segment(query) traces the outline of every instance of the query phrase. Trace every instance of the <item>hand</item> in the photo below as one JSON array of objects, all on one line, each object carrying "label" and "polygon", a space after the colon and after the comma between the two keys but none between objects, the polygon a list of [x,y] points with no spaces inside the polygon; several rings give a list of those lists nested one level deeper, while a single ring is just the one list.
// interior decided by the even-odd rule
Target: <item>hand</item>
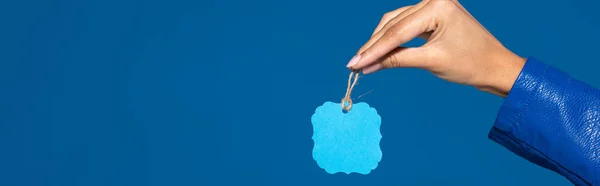
[{"label": "hand", "polygon": [[[455,0],[425,0],[415,5],[403,7],[385,14],[368,42],[362,47],[354,58],[346,66],[354,70],[361,69],[365,75],[386,68],[420,68],[428,70],[437,76],[448,81],[473,86],[481,90],[505,97],[507,95],[525,63],[525,59],[518,56],[507,49]],[[416,37],[420,37],[428,41],[423,46],[412,48],[398,47]]]}]

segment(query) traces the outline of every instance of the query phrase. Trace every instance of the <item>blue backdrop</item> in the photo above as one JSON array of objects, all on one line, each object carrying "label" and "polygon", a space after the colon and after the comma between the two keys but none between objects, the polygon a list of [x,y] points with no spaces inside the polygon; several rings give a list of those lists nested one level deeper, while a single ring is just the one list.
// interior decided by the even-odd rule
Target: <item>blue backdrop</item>
[{"label": "blue backdrop", "polygon": [[[0,2],[0,185],[12,186],[23,185],[90,185],[339,185],[570,185],[568,181],[557,174],[534,165],[486,138],[503,99],[471,88],[445,82],[424,71],[413,69],[388,70],[362,77],[353,95],[372,92],[354,101],[368,103],[377,109],[382,119],[382,160],[377,168],[368,175],[326,174],[312,158],[312,128],[310,119],[315,109],[326,101],[339,101],[345,92],[348,71],[345,67],[347,62],[369,36],[385,12],[419,2],[415,0],[310,0],[296,1],[262,0],[253,1],[239,0],[61,0],[46,1],[25,0]],[[515,0],[493,1],[463,0],[463,5],[510,49],[523,56],[534,56],[600,88],[598,53],[600,13],[595,9],[599,1],[587,0],[560,1],[556,0],[531,1]]]}]

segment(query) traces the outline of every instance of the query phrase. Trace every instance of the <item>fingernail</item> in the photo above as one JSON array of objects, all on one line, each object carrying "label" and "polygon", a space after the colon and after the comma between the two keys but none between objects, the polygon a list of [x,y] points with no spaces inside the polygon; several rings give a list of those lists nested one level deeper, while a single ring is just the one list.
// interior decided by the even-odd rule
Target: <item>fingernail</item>
[{"label": "fingernail", "polygon": [[373,64],[364,68],[363,67],[363,71],[362,69],[363,74],[369,74],[378,70],[382,69],[382,67],[383,67],[381,63],[376,63],[374,64]]},{"label": "fingernail", "polygon": [[346,67],[350,67],[354,65],[360,60],[361,56],[362,55],[356,55],[358,56],[354,56],[349,62]]}]

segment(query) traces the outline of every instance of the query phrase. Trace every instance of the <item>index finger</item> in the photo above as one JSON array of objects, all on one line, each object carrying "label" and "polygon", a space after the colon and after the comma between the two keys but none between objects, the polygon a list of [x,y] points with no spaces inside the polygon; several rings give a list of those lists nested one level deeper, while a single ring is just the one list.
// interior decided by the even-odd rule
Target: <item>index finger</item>
[{"label": "index finger", "polygon": [[352,69],[361,69],[374,63],[380,58],[399,46],[413,39],[422,33],[427,31],[432,21],[428,11],[419,10],[401,20],[393,26],[386,30],[382,37],[374,43],[367,49],[357,56],[359,60],[353,65],[349,67]]}]

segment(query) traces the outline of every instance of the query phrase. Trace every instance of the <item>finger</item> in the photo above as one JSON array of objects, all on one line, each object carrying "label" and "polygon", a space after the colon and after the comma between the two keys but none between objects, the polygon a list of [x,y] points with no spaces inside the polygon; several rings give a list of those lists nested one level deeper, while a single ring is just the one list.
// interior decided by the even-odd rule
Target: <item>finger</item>
[{"label": "finger", "polygon": [[369,74],[378,71],[382,69],[393,68],[427,68],[429,59],[426,48],[416,48],[408,47],[410,48],[402,47],[398,47],[387,54],[375,63],[372,64],[362,69],[363,74]]},{"label": "finger", "polygon": [[430,29],[430,25],[435,25],[433,21],[431,13],[428,11],[418,11],[405,18],[383,33],[380,39],[373,43],[370,47],[360,54],[360,59],[354,65],[350,65],[352,69],[360,69],[370,65],[383,56],[399,46],[411,40]]},{"label": "finger", "polygon": [[403,12],[411,8],[413,6],[406,6],[392,11],[385,14],[384,15],[377,26],[372,34],[372,36],[376,34],[380,30],[391,20],[396,17]]},{"label": "finger", "polygon": [[356,54],[360,54],[363,52],[368,48],[372,46],[372,44],[379,40],[385,31],[398,22],[404,18],[419,10],[424,6],[426,5],[429,0],[424,0],[404,11],[403,11],[389,21],[378,31],[373,35],[372,35],[371,39],[364,44],[359,50]]},{"label": "finger", "polygon": [[398,47],[387,54],[380,60],[379,60],[383,67],[384,68],[418,68],[427,69],[429,65],[430,60],[430,56],[428,52],[427,48],[419,47]]},{"label": "finger", "polygon": [[382,69],[383,69],[383,65],[380,63],[376,63],[372,64],[362,69],[362,73],[366,75],[366,74],[370,74],[378,71]]},{"label": "finger", "polygon": [[[384,25],[382,27],[379,31],[378,29],[377,32],[381,32],[382,30],[384,31],[388,29],[399,21],[411,14],[417,11],[427,4],[430,1],[428,0],[424,0],[420,2],[413,6],[410,6],[410,8],[406,10],[401,12],[392,18]],[[376,34],[378,33],[374,33],[373,36]]]},{"label": "finger", "polygon": [[[358,54],[359,54],[363,52],[370,47],[382,37],[385,32],[379,31],[376,35],[372,36],[372,37],[365,45],[360,48]],[[426,32],[419,35],[417,37],[427,40],[429,39],[432,33],[432,31],[428,32]],[[405,17],[400,15],[393,19],[396,20],[396,19],[400,20],[404,18]],[[392,23],[390,22],[399,22],[397,21],[391,21],[387,23],[389,24],[388,25]],[[386,30],[389,28],[385,28],[385,27],[381,30]],[[407,12],[409,11],[406,11],[403,13]]]}]

